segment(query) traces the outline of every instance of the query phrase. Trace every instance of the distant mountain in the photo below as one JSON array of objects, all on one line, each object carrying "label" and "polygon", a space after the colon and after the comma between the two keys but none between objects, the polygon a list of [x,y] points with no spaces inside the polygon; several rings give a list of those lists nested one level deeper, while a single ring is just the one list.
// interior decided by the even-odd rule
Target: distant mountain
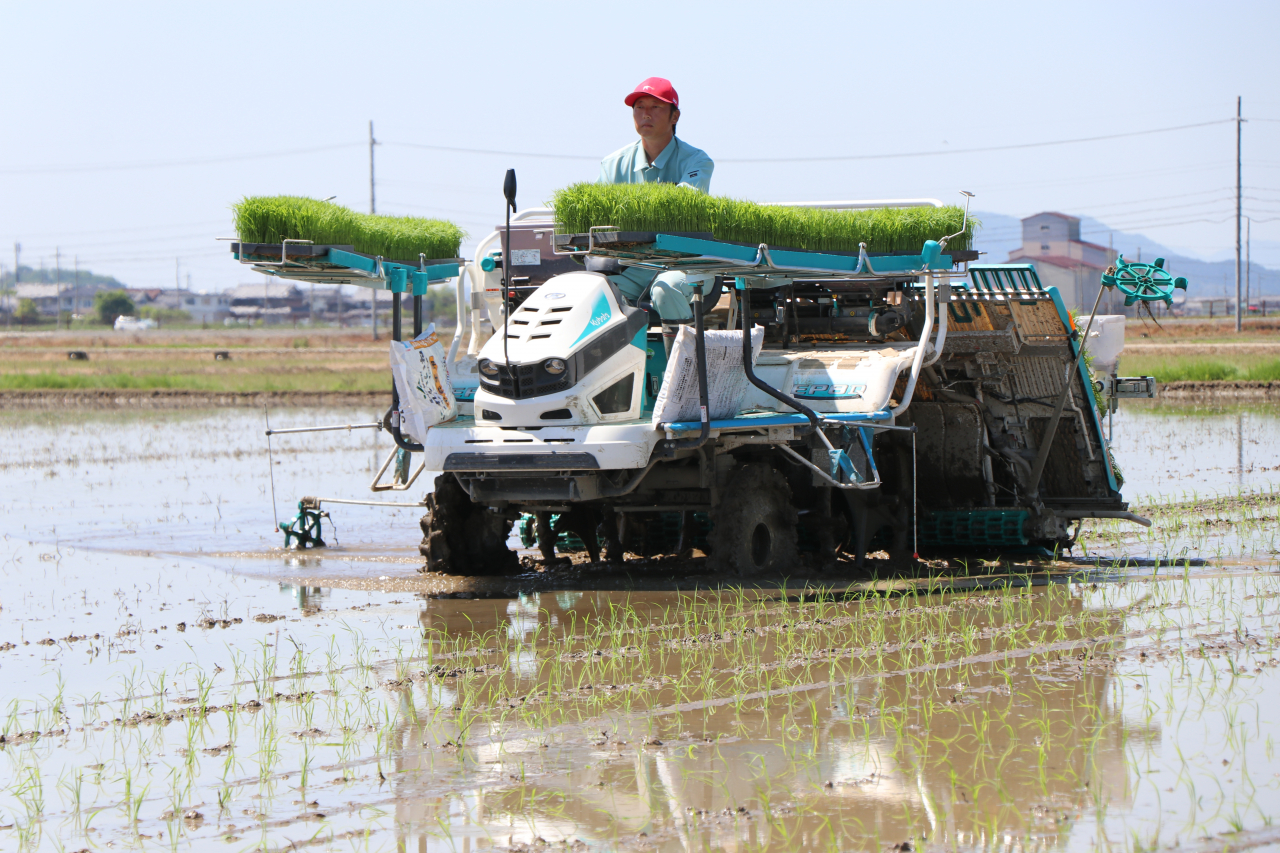
[{"label": "distant mountain", "polygon": [[[78,277],[74,269],[64,268],[60,270],[62,284],[73,284],[78,281],[81,285],[98,284],[110,288],[123,288],[127,286],[110,275],[96,274],[86,269],[80,269]],[[44,283],[49,284],[58,283],[58,270],[49,268],[39,269],[22,265],[20,269],[20,282],[24,284]],[[12,288],[14,276],[11,269],[6,269],[0,277],[0,288]]]},{"label": "distant mountain", "polygon": [[[1088,216],[1062,211],[1081,218],[1081,239],[1104,245],[1111,245],[1127,259],[1151,261],[1158,257],[1166,258],[1165,268],[1175,275],[1186,277],[1191,284],[1191,296],[1213,296],[1234,295],[1235,269],[1234,255],[1226,259],[1209,261],[1191,257],[1145,236],[1112,229],[1102,221]],[[976,235],[975,248],[988,254],[982,257],[982,262],[999,263],[1007,261],[1009,252],[1022,246],[1021,220],[1016,217],[995,213],[974,212],[982,224]],[[1253,250],[1253,295],[1280,296],[1280,269],[1263,265],[1262,259],[1270,260],[1278,254],[1269,244],[1255,240]]]}]

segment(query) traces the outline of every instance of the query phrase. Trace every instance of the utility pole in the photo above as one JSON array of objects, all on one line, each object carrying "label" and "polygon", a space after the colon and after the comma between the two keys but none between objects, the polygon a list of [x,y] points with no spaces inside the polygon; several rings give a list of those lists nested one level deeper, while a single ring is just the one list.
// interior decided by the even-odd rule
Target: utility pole
[{"label": "utility pole", "polygon": [[1236,314],[1235,329],[1237,333],[1242,332],[1242,320],[1243,316],[1241,303],[1242,289],[1242,281],[1241,277],[1242,269],[1241,221],[1242,215],[1242,172],[1241,157],[1242,115],[1241,108],[1242,98],[1238,95],[1237,102],[1237,150],[1236,215],[1236,261],[1235,270],[1236,292]]},{"label": "utility pole", "polygon": [[74,314],[76,304],[76,300],[79,294],[80,278],[78,260],[78,254],[74,258],[75,281],[72,300],[72,313]]},{"label": "utility pole", "polygon": [[12,316],[16,306],[16,289],[20,279],[20,258],[21,246],[20,242],[14,242],[14,263],[13,292],[9,299],[9,310],[7,317],[6,324],[7,328],[11,328]]},{"label": "utility pole", "polygon": [[56,301],[55,305],[56,329],[61,329],[61,320],[62,306],[61,298],[62,294],[61,287],[60,252],[60,247],[55,247],[55,273]]},{"label": "utility pole", "polygon": [[[370,214],[376,214],[376,194],[374,153],[377,142],[374,136],[373,121],[369,120],[369,169],[370,191]],[[377,318],[376,289],[371,289],[371,309],[372,337],[374,341],[378,341]]]},{"label": "utility pole", "polygon": [[[1114,254],[1114,228],[1108,232],[1108,264],[1113,266],[1115,261]],[[1109,288],[1107,293],[1108,313],[1114,314],[1113,294],[1114,288]]]},{"label": "utility pole", "polygon": [[369,120],[369,170],[370,192],[370,214],[376,214],[375,162],[374,161],[374,150],[377,143],[374,134],[373,120]]},{"label": "utility pole", "polygon": [[1245,291],[1246,313],[1251,299],[1251,218],[1246,216],[1245,269]]}]

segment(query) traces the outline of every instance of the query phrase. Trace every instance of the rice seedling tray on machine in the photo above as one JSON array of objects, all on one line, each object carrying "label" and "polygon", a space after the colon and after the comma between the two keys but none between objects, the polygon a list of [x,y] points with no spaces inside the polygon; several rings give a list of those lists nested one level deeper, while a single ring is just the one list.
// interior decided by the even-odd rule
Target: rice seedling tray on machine
[{"label": "rice seedling tray on machine", "polygon": [[764,280],[748,282],[748,286],[777,286],[777,282],[765,283],[771,278],[862,278],[899,277],[951,270],[956,264],[977,260],[978,252],[971,250],[946,250],[935,240],[926,241],[919,251],[871,253],[864,246],[855,252],[788,248],[717,239],[704,232],[621,231],[597,227],[586,233],[558,234],[553,237],[556,253],[610,257],[636,264],[703,273],[716,273]]},{"label": "rice seedling tray on machine", "polygon": [[348,284],[420,296],[425,295],[427,286],[456,277],[463,262],[461,258],[428,259],[422,256],[417,262],[389,260],[356,251],[349,245],[320,245],[298,240],[286,240],[279,243],[232,242],[230,250],[239,262],[255,267],[255,271],[285,279],[326,284]]},{"label": "rice seedling tray on machine", "polygon": [[238,242],[231,244],[236,258],[263,273],[287,279],[329,284],[350,284],[402,293],[410,290],[415,295],[424,295],[428,284],[456,277],[463,259],[456,257],[466,232],[446,220],[362,214],[329,201],[295,196],[245,197],[233,206]]}]

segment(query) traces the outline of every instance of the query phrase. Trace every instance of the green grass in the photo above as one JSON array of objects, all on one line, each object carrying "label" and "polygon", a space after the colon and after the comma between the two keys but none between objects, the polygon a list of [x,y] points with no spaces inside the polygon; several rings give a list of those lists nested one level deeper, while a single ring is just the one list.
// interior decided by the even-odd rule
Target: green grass
[{"label": "green grass", "polygon": [[305,197],[275,196],[271,197],[246,197],[233,206],[236,228],[241,240],[251,243],[278,243],[285,239],[307,239],[317,244],[350,245],[358,252],[390,259],[417,263],[420,253],[431,259],[457,257],[465,232],[449,221],[411,217],[394,217],[358,213],[342,206]]},{"label": "green grass", "polygon": [[[866,243],[868,252],[919,252],[924,242],[960,231],[964,214],[960,207],[881,208],[868,210],[834,210],[782,207],[705,194],[671,184],[607,184],[579,183],[556,191],[552,200],[559,233],[586,233],[591,226],[609,225],[631,231],[709,232],[723,240],[811,250],[858,251],[860,243]],[[971,217],[966,232],[952,239],[947,247],[953,250],[968,249],[977,221]]]},{"label": "green grass", "polygon": [[1174,356],[1168,357],[1134,356],[1121,357],[1120,371],[1127,375],[1152,375],[1161,383],[1180,381],[1280,381],[1280,359],[1243,355],[1237,358],[1229,360],[1216,356]]}]

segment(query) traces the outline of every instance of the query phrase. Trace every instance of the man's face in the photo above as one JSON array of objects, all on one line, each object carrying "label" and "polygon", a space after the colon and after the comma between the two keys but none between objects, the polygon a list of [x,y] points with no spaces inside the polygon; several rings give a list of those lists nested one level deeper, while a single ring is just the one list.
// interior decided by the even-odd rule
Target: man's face
[{"label": "man's face", "polygon": [[679,114],[673,105],[649,96],[643,96],[635,101],[633,108],[633,116],[637,133],[644,139],[665,139],[671,136]]}]

